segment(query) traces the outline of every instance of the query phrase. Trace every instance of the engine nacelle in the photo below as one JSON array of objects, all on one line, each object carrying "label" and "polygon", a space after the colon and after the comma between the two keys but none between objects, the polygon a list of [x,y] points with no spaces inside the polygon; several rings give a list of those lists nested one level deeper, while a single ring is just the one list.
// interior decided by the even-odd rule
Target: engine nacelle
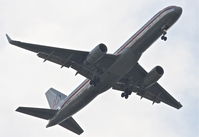
[{"label": "engine nacelle", "polygon": [[92,65],[99,61],[107,52],[107,48],[106,45],[101,43],[102,44],[97,45],[88,55],[85,61],[84,60],[84,64],[88,65]]},{"label": "engine nacelle", "polygon": [[157,66],[154,68],[147,74],[142,83],[141,86],[143,89],[146,89],[150,87],[156,83],[162,76],[164,73],[164,71],[162,67],[161,66]]}]

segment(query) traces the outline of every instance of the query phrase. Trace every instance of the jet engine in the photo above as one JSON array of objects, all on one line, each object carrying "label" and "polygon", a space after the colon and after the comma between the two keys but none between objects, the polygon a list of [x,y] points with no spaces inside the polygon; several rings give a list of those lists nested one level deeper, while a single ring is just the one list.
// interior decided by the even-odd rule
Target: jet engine
[{"label": "jet engine", "polygon": [[141,86],[143,89],[146,89],[150,87],[156,83],[162,76],[164,72],[163,68],[161,66],[157,66],[155,67],[147,74],[142,83]]},{"label": "jet engine", "polygon": [[106,45],[101,43],[102,44],[97,45],[88,55],[85,61],[84,60],[84,64],[88,65],[92,65],[99,61],[102,57],[105,57],[103,56],[107,53],[107,49]]}]

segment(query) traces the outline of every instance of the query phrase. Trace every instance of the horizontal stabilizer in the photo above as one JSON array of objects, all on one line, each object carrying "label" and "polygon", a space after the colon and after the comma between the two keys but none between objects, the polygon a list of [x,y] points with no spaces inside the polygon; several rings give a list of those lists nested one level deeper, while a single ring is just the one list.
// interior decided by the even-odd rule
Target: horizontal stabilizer
[{"label": "horizontal stabilizer", "polygon": [[57,112],[57,110],[48,109],[38,108],[23,107],[19,107],[15,110],[18,112],[19,112],[33,116],[44,119],[48,120],[52,118]]},{"label": "horizontal stabilizer", "polygon": [[70,118],[66,120],[59,124],[61,126],[79,135],[84,132],[83,131],[83,130],[78,124],[71,116]]},{"label": "horizontal stabilizer", "polygon": [[[49,109],[37,108],[23,107],[19,107],[15,110],[18,112],[19,112],[30,115],[36,117],[41,118],[46,120],[50,120],[58,111],[58,110]],[[69,118],[61,123],[59,125],[79,135],[84,132],[83,131],[83,130],[78,124],[71,116],[70,118]]]}]

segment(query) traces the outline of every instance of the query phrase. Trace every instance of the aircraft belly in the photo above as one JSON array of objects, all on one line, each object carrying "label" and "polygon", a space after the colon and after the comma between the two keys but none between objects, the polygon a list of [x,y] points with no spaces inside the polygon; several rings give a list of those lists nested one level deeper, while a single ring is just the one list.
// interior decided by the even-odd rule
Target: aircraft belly
[{"label": "aircraft belly", "polygon": [[121,56],[116,63],[112,66],[111,67],[109,70],[110,73],[117,76],[119,78],[129,71],[129,69],[130,71],[135,64],[136,64],[139,59],[141,55],[134,52],[131,52],[131,50],[126,50],[126,52],[122,55]]},{"label": "aircraft belly", "polygon": [[114,83],[118,81],[127,73],[132,69],[139,59],[141,55],[138,53],[136,53],[130,50],[126,50],[126,51],[119,55],[119,56],[115,63],[104,73],[100,79],[100,81],[103,81],[103,83],[102,83],[104,87],[104,88],[101,92],[101,93],[110,88]]}]

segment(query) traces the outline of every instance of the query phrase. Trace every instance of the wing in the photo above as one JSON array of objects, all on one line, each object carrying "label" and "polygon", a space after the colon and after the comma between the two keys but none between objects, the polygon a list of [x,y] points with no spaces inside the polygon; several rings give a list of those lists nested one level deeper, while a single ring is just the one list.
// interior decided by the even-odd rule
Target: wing
[{"label": "wing", "polygon": [[128,89],[132,90],[132,91],[137,93],[137,95],[141,95],[140,96],[150,100],[154,102],[152,103],[158,103],[162,102],[166,103],[166,104],[178,109],[182,107],[182,105],[174,98],[160,85],[156,82],[154,85],[149,88],[146,89],[146,91],[144,91],[144,94],[142,94],[136,89],[136,85],[147,75],[147,73],[138,63],[128,74],[117,83],[113,86],[113,89],[124,91],[128,88]]},{"label": "wing", "polygon": [[70,67],[78,71],[76,72],[84,76],[89,79],[92,79],[94,75],[99,75],[105,70],[116,60],[116,56],[115,55],[107,54],[94,65],[96,66],[91,67],[86,65],[83,63],[89,53],[90,52],[67,49],[52,47],[35,44],[28,43],[12,40],[7,34],[6,36],[10,44],[14,45],[27,50],[37,53],[38,57],[43,58],[45,62],[47,60],[57,64],[61,65],[61,67]]}]

